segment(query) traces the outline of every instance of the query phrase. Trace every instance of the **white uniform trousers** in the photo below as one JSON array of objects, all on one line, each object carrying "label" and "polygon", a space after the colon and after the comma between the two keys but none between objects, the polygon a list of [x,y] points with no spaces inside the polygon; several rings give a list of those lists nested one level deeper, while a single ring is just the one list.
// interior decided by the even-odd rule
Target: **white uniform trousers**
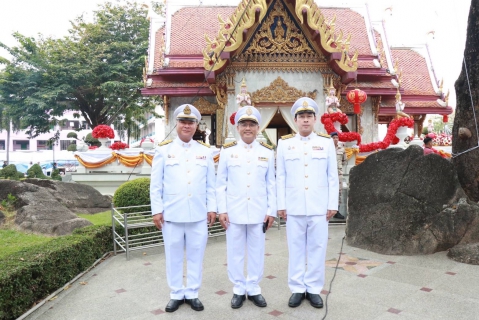
[{"label": "white uniform trousers", "polygon": [[[261,294],[261,289],[258,282],[262,281],[264,265],[264,257],[265,235],[263,232],[263,223],[257,224],[238,224],[230,223],[226,231],[227,249],[227,266],[229,279],[234,285],[233,290],[234,294],[243,295],[246,293],[251,296]],[[245,247],[247,251],[247,277],[244,276],[244,269]]]},{"label": "white uniform trousers", "polygon": [[312,216],[308,216],[288,215],[286,224],[287,234],[287,240],[289,252],[288,284],[292,293],[304,293],[305,291],[314,294],[319,294],[323,288],[325,280],[325,261],[328,238],[328,222],[325,215],[320,216],[316,215]]},{"label": "white uniform trousers", "polygon": [[[170,298],[177,300],[197,298],[202,279],[203,258],[208,236],[206,219],[201,221],[184,223],[170,222],[165,222],[163,226],[163,234],[165,251],[166,263],[167,281],[170,288]],[[183,285],[183,263],[186,246],[187,272],[187,277],[186,286]]]}]

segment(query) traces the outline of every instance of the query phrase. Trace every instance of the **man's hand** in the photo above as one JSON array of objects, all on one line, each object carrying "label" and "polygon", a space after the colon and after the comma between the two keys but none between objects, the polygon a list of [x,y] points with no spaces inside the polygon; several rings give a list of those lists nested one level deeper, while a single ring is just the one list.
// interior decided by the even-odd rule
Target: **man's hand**
[{"label": "man's hand", "polygon": [[327,214],[326,219],[328,222],[337,212],[337,210],[327,210]]},{"label": "man's hand", "polygon": [[211,226],[215,223],[216,217],[216,213],[214,212],[208,212],[208,216],[207,218],[209,227],[213,227]]},{"label": "man's hand", "polygon": [[287,215],[286,210],[278,210],[277,212],[278,216],[286,221],[287,219]]},{"label": "man's hand", "polygon": [[156,227],[160,230],[162,230],[162,227],[164,223],[164,220],[163,213],[161,213],[153,216],[153,221]]},{"label": "man's hand", "polygon": [[268,230],[272,225],[274,221],[275,217],[266,215],[264,221],[265,222],[267,222],[267,225],[266,230]]},{"label": "man's hand", "polygon": [[230,223],[229,220],[228,215],[227,213],[223,213],[219,215],[219,220],[222,227],[223,227],[226,231]]}]

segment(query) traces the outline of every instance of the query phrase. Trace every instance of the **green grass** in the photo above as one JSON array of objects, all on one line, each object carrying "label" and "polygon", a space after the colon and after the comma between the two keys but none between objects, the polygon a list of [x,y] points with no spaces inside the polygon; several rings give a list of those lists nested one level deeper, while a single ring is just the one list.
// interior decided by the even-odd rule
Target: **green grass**
[{"label": "green grass", "polygon": [[34,234],[30,234],[19,231],[11,230],[4,230],[0,229],[0,259],[12,253],[17,252],[23,249],[43,243],[45,243],[52,240],[54,238],[46,236]]},{"label": "green grass", "polygon": [[111,214],[111,210],[103,212],[94,214],[78,214],[79,217],[86,219],[93,223],[95,225],[100,225],[111,226],[112,221]]}]

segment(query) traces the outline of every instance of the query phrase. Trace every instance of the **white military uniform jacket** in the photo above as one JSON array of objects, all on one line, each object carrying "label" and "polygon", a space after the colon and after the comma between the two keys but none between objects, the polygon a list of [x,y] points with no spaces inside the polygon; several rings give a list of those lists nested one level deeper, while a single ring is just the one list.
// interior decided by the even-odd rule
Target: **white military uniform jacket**
[{"label": "white military uniform jacket", "polygon": [[338,177],[336,151],[333,140],[328,137],[313,132],[306,138],[298,134],[285,136],[279,141],[277,151],[277,202],[278,210],[286,210],[287,215],[326,215],[328,210],[338,210],[338,204],[339,184]]},{"label": "white military uniform jacket", "polygon": [[177,137],[171,143],[165,144],[156,148],[152,166],[150,192],[152,214],[164,213],[164,221],[179,222],[197,222],[207,218],[207,212],[216,212],[215,185],[215,170],[211,150],[207,147],[193,140],[188,143],[184,143]]},{"label": "white military uniform jacket", "polygon": [[218,213],[227,213],[230,222],[237,224],[258,224],[263,222],[266,215],[276,217],[277,213],[276,206],[275,172],[274,165],[274,151],[256,141],[249,145],[240,140],[236,144],[222,149],[217,172],[216,189],[216,193],[218,208]]}]

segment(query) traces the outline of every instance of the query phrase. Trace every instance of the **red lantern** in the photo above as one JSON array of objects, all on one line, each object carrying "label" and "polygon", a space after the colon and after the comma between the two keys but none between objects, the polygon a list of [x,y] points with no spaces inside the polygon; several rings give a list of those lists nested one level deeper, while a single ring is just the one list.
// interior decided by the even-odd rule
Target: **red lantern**
[{"label": "red lantern", "polygon": [[358,89],[350,90],[347,94],[347,100],[354,105],[354,113],[359,114],[360,112],[360,104],[365,102],[367,98],[367,94],[363,91]]},{"label": "red lantern", "polygon": [[448,115],[443,115],[443,123],[447,123],[448,121]]}]

